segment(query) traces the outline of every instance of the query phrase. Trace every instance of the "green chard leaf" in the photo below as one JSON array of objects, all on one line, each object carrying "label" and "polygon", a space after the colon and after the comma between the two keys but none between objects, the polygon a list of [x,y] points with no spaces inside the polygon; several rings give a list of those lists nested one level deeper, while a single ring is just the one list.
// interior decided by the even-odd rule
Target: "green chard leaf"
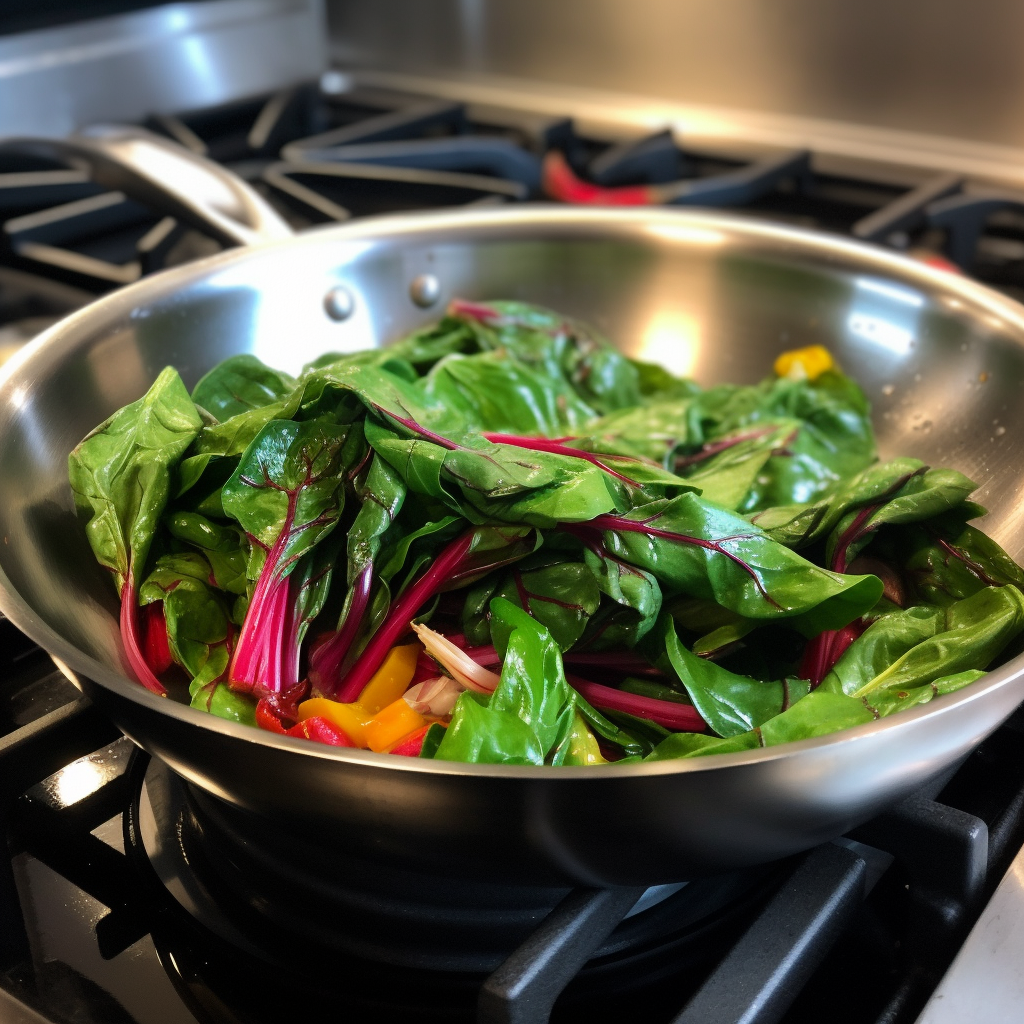
[{"label": "green chard leaf", "polygon": [[878,717],[857,698],[818,689],[808,694],[787,710],[752,730],[722,738],[712,737],[700,734],[676,733],[663,740],[647,758],[653,761],[739,752],[822,736],[873,721]]},{"label": "green chard leaf", "polygon": [[632,358],[630,361],[637,373],[638,385],[642,398],[661,397],[688,397],[700,392],[700,387],[692,380],[678,377],[660,365]]},{"label": "green chard leaf", "polygon": [[[221,422],[205,425],[195,440],[182,463],[178,496],[197,489],[209,503],[212,491],[219,500],[219,489],[237,465],[238,460],[257,436],[271,421],[293,419],[299,412],[304,390],[302,385],[298,385],[280,398],[265,404],[243,409]],[[211,509],[201,507],[196,510],[208,514]],[[222,512],[217,500],[217,513]]]},{"label": "green chard leaf", "polygon": [[638,718],[619,711],[598,712],[578,693],[574,693],[574,702],[577,713],[581,715],[590,730],[608,743],[621,748],[625,756],[630,758],[643,756],[651,751],[657,743],[667,734],[667,730],[650,720]]},{"label": "green chard leaf", "polygon": [[198,382],[192,392],[193,401],[213,415],[220,422],[240,414],[278,402],[292,392],[296,383],[289,375],[269,368],[252,354],[241,354],[224,359]]},{"label": "green chard leaf", "polygon": [[190,706],[224,719],[255,727],[256,723],[255,713],[256,703],[251,697],[236,692],[224,681],[230,664],[230,649],[225,643],[211,648],[210,654],[199,673],[190,684]]},{"label": "green chard leaf", "polygon": [[770,746],[793,741],[813,738],[874,721],[878,716],[874,711],[856,698],[818,688],[783,713],[765,723],[760,729],[763,745]]},{"label": "green chard leaf", "polygon": [[786,678],[780,681],[765,682],[745,675],[739,675],[690,652],[677,636],[671,616],[665,614],[660,621],[656,635],[660,649],[665,651],[669,664],[704,720],[720,737],[731,737],[747,732],[781,714],[810,692],[809,681]]},{"label": "green chard leaf", "polygon": [[220,589],[238,595],[246,593],[247,578],[246,571],[249,554],[249,545],[244,533],[238,527],[218,524],[196,512],[179,511],[166,514],[163,522],[171,536],[191,545],[203,553],[211,568],[211,582]]},{"label": "green chard leaf", "polygon": [[928,520],[961,506],[977,485],[956,470],[924,468],[909,477],[892,493],[873,504],[863,504],[859,509],[847,511],[832,529],[826,543],[826,562],[842,572],[873,537],[879,528],[886,525],[901,525]]},{"label": "green chard leaf", "polygon": [[367,441],[399,472],[409,489],[446,503],[453,511],[473,521],[524,522],[547,529],[563,522],[582,522],[616,506],[610,477],[599,468],[581,459],[539,452],[504,444],[493,444],[478,435],[467,434],[455,439],[443,438],[443,445],[417,437],[407,438],[368,419],[365,425]]},{"label": "green chard leaf", "polygon": [[786,444],[785,452],[771,458],[743,507],[747,511],[779,505],[813,501],[834,489],[842,479],[867,467],[876,457],[869,406],[859,386],[838,371],[828,371],[812,381],[776,380],[766,387],[766,395],[759,415],[791,419],[801,422],[795,437]]},{"label": "green chard leaf", "polygon": [[749,519],[774,539],[789,547],[800,548],[810,545],[829,535],[847,514],[865,507],[883,504],[898,493],[908,482],[924,473],[927,468],[919,459],[901,458],[872,466],[847,479],[831,494],[815,502],[771,507],[751,514]]},{"label": "green chard leaf", "polygon": [[577,766],[595,765],[607,763],[601,752],[597,739],[589,727],[586,720],[577,710],[573,717],[572,726],[551,758],[551,763],[556,765]]},{"label": "green chard leaf", "polygon": [[619,409],[588,425],[588,435],[595,445],[602,445],[621,452],[650,460],[669,469],[675,469],[675,453],[681,447],[704,443],[699,418],[695,419],[694,414],[699,407],[692,393],[653,400],[647,404]]},{"label": "green chard leaf", "polygon": [[[562,651],[566,651],[577,642],[600,603],[600,592],[593,573],[586,565],[572,561],[559,561],[534,568],[516,565],[497,584],[491,593],[525,610],[547,629]],[[513,625],[508,619],[491,617],[490,634],[495,646],[504,648]],[[545,559],[543,551],[536,558]]]},{"label": "green chard leaf", "polygon": [[181,459],[204,423],[175,369],[164,369],[144,397],[116,412],[80,443],[68,457],[69,478],[77,510],[87,519],[86,534],[98,562],[112,571],[121,602],[120,627],[127,665],[140,683],[154,694],[165,695],[167,691],[145,658],[136,592],[169,498],[173,495]]},{"label": "green chard leaf", "polygon": [[255,725],[255,702],[250,698],[233,692],[225,682],[231,654],[234,631],[224,598],[205,582],[213,575],[210,563],[198,552],[162,555],[140,589],[140,600],[143,605],[162,601],[169,649],[174,660],[192,679],[189,687],[191,706],[229,720]]},{"label": "green chard leaf", "polygon": [[939,679],[985,669],[1024,628],[1024,596],[1014,587],[988,587],[941,610],[917,607],[881,616],[846,650],[819,689],[846,694],[861,700],[880,714],[888,714],[916,688],[925,687]]},{"label": "green chard leaf", "polygon": [[448,307],[449,319],[463,322],[473,333],[481,351],[505,350],[518,360],[552,379],[564,378],[587,405],[601,413],[636,405],[640,403],[639,372],[632,362],[601,337],[589,326],[542,307],[513,301],[466,302],[457,300]]},{"label": "green chard leaf", "polygon": [[996,542],[974,527],[966,524],[966,520],[975,517],[981,510],[969,502],[962,507],[921,524],[894,531],[886,540],[884,555],[887,561],[901,568],[903,577],[919,602],[943,606],[971,595],[988,586],[1013,585],[1024,593],[1024,571]]},{"label": "green chard leaf", "polygon": [[559,649],[547,629],[520,608],[498,597],[491,605],[492,619],[504,620],[510,627],[508,646],[504,655],[500,684],[489,697],[467,690],[457,700],[450,725],[435,754],[436,759],[484,763],[545,764],[551,752],[559,749],[574,727],[574,693],[566,683]]},{"label": "green chard leaf", "polygon": [[666,589],[714,602],[749,619],[784,620],[807,635],[844,626],[872,607],[882,594],[882,583],[873,576],[846,576],[824,570],[773,540],[752,524],[689,493],[667,502],[654,502],[625,516],[601,516],[593,525],[604,529],[604,545],[616,557],[651,572]]},{"label": "green chard leaf", "polygon": [[176,370],[164,368],[145,396],[115,413],[82,441],[69,456],[69,477],[77,509],[88,518],[86,533],[99,563],[112,570],[119,594],[132,571],[142,572],[161,518],[174,487],[174,473],[182,457],[202,427],[202,421]]},{"label": "green chard leaf", "polygon": [[587,647],[596,651],[624,646],[633,647],[650,631],[656,622],[662,606],[662,592],[657,580],[652,574],[613,556],[601,544],[593,543],[584,548],[584,560],[596,580],[598,589],[610,599],[592,620],[585,641]]},{"label": "green chard leaf", "polygon": [[[616,495],[616,507],[623,510],[660,498],[671,498],[683,493],[699,491],[699,485],[678,475],[651,461],[637,456],[625,446],[612,443],[593,437],[580,437],[570,439],[560,447],[562,454],[585,453],[583,457],[605,472],[610,479],[608,483]],[[500,440],[500,435],[490,435],[492,440]]]},{"label": "green chard leaf", "polygon": [[[255,584],[232,661],[229,679],[236,689],[253,690],[260,685],[276,693],[299,681],[299,646],[306,628],[326,595],[331,558],[326,566],[308,557],[317,544],[329,536],[339,518],[343,504],[345,428],[318,421],[274,420],[267,424],[250,445],[231,478],[224,485],[222,499],[225,511],[237,520],[252,544],[246,573]],[[299,563],[306,567],[292,582],[288,579]]]},{"label": "green chard leaf", "polygon": [[696,455],[675,458],[677,470],[691,484],[699,488],[703,499],[735,511],[744,505],[776,449],[784,449],[795,438],[800,426],[793,421],[784,421],[709,442]]},{"label": "green chard leaf", "polygon": [[[345,538],[347,550],[347,588],[336,631],[326,636],[309,655],[308,678],[315,690],[330,693],[345,661],[365,628],[366,610],[370,608],[371,627],[378,624],[389,606],[391,595],[386,581],[379,579],[374,594],[374,570],[383,537],[392,526],[403,505],[407,490],[398,475],[384,460],[368,449],[365,457],[370,463],[364,478],[356,471],[355,491],[361,507]],[[333,549],[342,543],[332,539],[323,569],[313,572],[319,589],[304,619],[304,630],[323,607],[330,584],[331,570],[336,554]],[[324,556],[317,556],[316,561],[325,561]]]},{"label": "green chard leaf", "polygon": [[269,557],[273,558],[273,571],[279,578],[287,575],[301,556],[332,530],[339,517],[344,498],[341,453],[346,434],[343,428],[317,421],[299,422],[274,419],[263,428],[246,451],[237,468],[224,486],[222,499],[225,512],[238,522],[252,543],[246,575],[256,581]]},{"label": "green chard leaf", "polygon": [[423,373],[440,360],[449,355],[476,351],[477,347],[473,331],[464,323],[452,317],[446,316],[437,323],[420,329],[403,339],[388,347],[388,351],[404,359]]},{"label": "green chard leaf", "polygon": [[385,534],[381,555],[378,559],[380,577],[388,583],[400,575],[404,582],[416,574],[426,562],[432,559],[434,553],[464,530],[466,523],[460,516],[443,514],[436,518],[429,518],[424,522],[395,536],[398,526],[405,525],[406,515],[399,520],[394,529]]},{"label": "green chard leaf", "polygon": [[402,508],[406,495],[405,484],[394,468],[371,450],[368,454],[371,460],[365,481],[357,484],[356,495],[360,503],[360,509],[348,533],[347,540],[348,572],[347,581],[350,586],[355,579],[366,567],[375,563],[384,536],[394,523]]},{"label": "green chard leaf", "polygon": [[516,360],[505,349],[471,356],[457,355],[449,356],[437,363],[421,383],[422,392],[432,402],[442,404],[460,414],[467,429],[532,435],[559,436],[582,427],[596,416],[562,377],[553,378],[536,373],[528,366]]}]

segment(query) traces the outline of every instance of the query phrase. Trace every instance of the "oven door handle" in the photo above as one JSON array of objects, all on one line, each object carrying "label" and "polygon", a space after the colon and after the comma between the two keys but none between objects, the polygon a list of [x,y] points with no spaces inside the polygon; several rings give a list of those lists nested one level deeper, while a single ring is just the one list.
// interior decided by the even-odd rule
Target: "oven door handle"
[{"label": "oven door handle", "polygon": [[97,125],[64,139],[13,138],[0,143],[0,149],[32,154],[69,163],[84,170],[93,181],[191,225],[229,247],[292,237],[293,231],[277,212],[246,182],[226,168],[152,132],[134,126]]}]

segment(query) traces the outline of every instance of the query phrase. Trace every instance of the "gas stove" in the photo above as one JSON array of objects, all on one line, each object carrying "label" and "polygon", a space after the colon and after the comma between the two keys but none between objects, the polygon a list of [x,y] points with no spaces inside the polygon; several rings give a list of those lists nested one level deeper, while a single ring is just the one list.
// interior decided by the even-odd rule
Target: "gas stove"
[{"label": "gas stove", "polygon": [[[645,890],[530,889],[396,873],[368,863],[340,863],[312,837],[286,835],[206,797],[137,750],[83,700],[43,653],[2,621],[0,637],[0,817],[10,849],[0,864],[0,1018],[19,1022],[275,1022],[298,1015],[478,1022],[603,1021],[891,1024],[946,1021],[929,997],[960,991],[955,978],[1016,892],[999,885],[1024,841],[1024,719],[1019,712],[947,777],[848,836],[781,864]],[[667,130],[646,134],[521,107],[412,93],[332,71],[319,80],[228,104],[148,117],[145,126],[228,166],[255,187],[299,230],[389,211],[529,201],[699,205],[850,234],[974,276],[1024,299],[1024,203],[1011,192],[940,171],[843,161],[800,150],[745,144],[694,147]],[[8,354],[43,327],[108,290],[218,250],[218,243],[165,214],[98,186],[74,167],[7,149],[0,154],[0,344]]]}]

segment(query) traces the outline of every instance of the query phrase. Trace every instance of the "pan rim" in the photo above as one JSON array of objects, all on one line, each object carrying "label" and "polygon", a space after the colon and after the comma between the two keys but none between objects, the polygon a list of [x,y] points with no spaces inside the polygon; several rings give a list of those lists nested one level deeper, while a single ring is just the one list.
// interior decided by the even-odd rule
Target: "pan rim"
[{"label": "pan rim", "polygon": [[[875,246],[841,236],[764,222],[749,217],[705,211],[652,208],[587,208],[524,204],[511,207],[390,214],[316,229],[295,237],[227,251],[156,274],[102,297],[49,328],[0,368],[0,432],[4,427],[17,389],[32,378],[34,366],[55,360],[98,335],[103,324],[133,316],[152,299],[262,254],[295,245],[379,242],[445,231],[445,241],[461,241],[491,230],[505,230],[505,238],[548,230],[563,235],[595,233],[607,237],[609,231],[664,226],[680,228],[674,240],[683,245],[699,240],[699,232],[720,231],[750,241],[783,243],[796,255],[832,261],[855,261],[868,271],[895,277],[905,284],[926,286],[985,309],[1024,347],[1024,306],[981,284]],[[825,755],[843,745],[867,741],[883,732],[895,737],[913,730],[920,722],[951,714],[990,693],[1019,683],[1024,675],[1024,653],[964,689],[887,718],[822,736],[750,751],[624,765],[576,766],[490,765],[424,760],[325,745],[269,733],[212,716],[156,695],[71,645],[37,615],[0,567],[0,610],[16,627],[51,654],[59,669],[82,690],[81,676],[118,695],[202,729],[304,755],[350,764],[431,774],[569,781],[636,778],[737,768],[799,756]],[[659,236],[673,242],[671,230]]]}]

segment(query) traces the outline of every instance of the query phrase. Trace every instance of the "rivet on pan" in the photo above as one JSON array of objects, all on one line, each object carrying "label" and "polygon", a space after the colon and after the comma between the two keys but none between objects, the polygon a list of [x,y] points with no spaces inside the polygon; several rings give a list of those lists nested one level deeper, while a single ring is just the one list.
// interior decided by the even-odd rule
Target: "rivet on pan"
[{"label": "rivet on pan", "polygon": [[326,292],[323,303],[327,315],[334,321],[344,321],[351,316],[355,308],[355,300],[351,292],[345,286],[339,285]]},{"label": "rivet on pan", "polygon": [[441,287],[438,278],[432,274],[425,273],[418,276],[411,282],[409,292],[413,303],[422,308],[427,308],[435,304],[440,297]]}]

